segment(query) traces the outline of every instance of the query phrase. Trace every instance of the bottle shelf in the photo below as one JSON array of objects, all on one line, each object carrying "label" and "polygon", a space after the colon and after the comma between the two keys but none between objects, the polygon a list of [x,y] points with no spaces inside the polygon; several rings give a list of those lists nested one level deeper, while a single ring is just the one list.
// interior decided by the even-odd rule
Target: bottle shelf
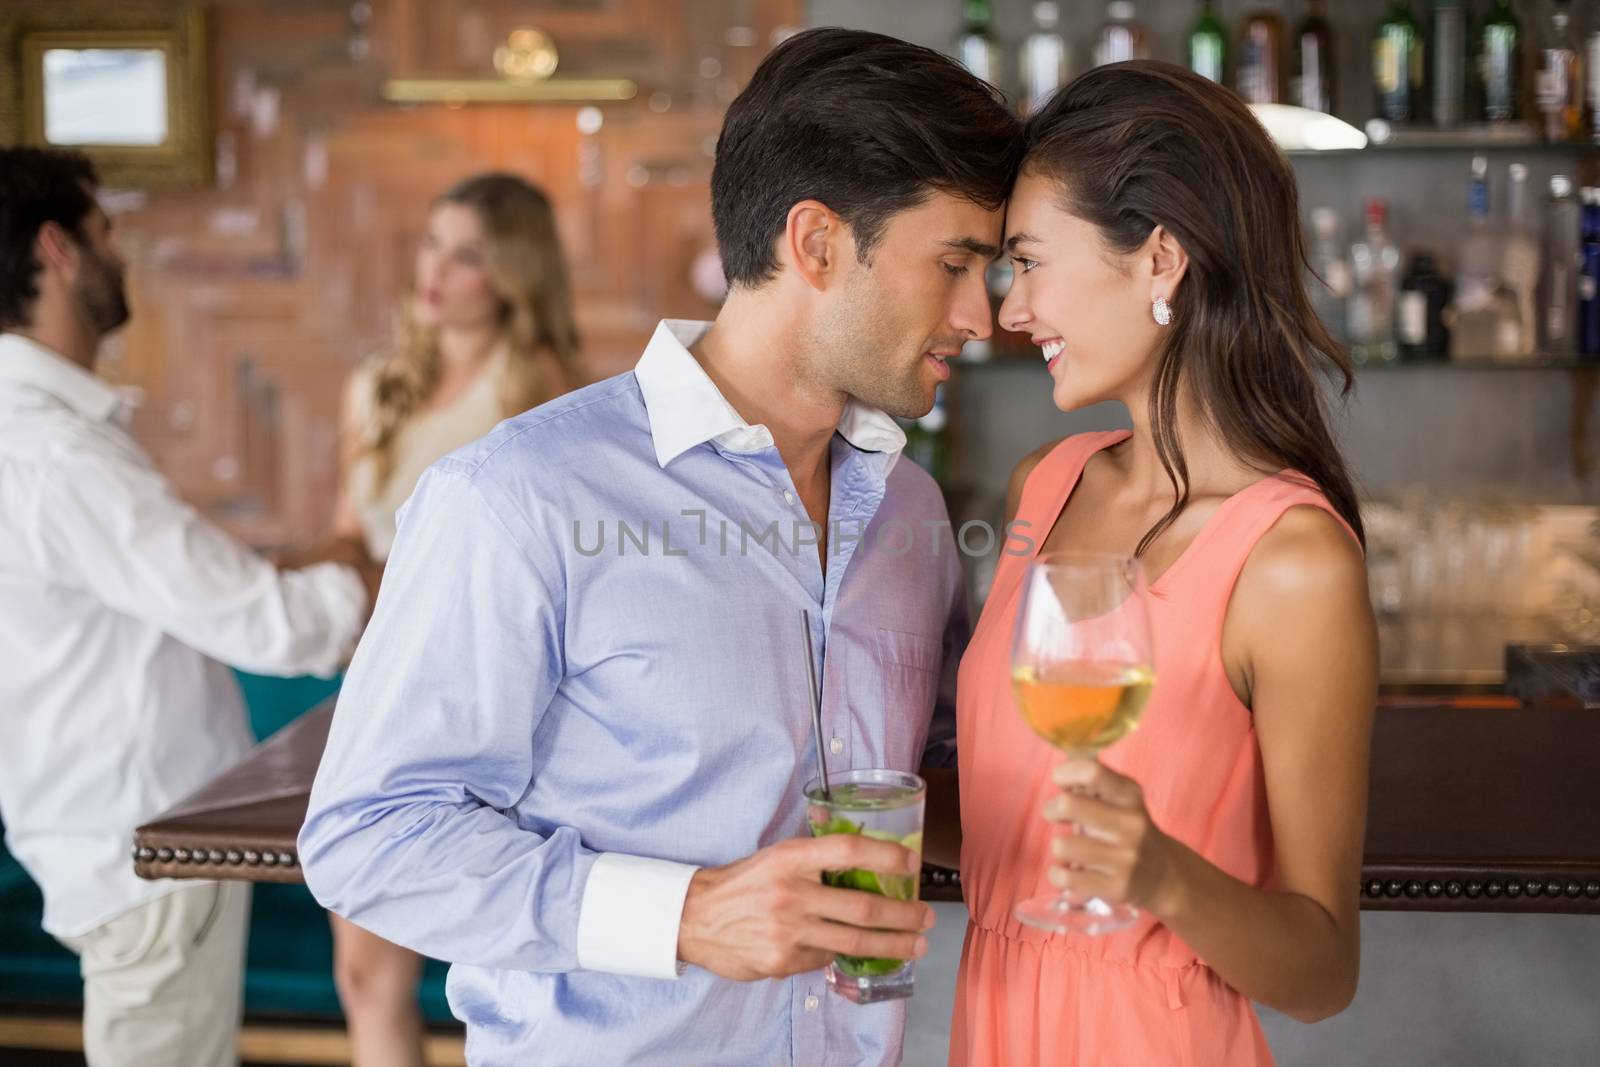
[{"label": "bottle shelf", "polygon": [[1426,361],[1404,361],[1357,364],[1355,368],[1358,373],[1413,369],[1462,370],[1563,370],[1587,368],[1600,369],[1600,357],[1576,357],[1537,355],[1529,358],[1476,357]]},{"label": "bottle shelf", "polygon": [[1294,159],[1317,158],[1340,158],[1439,153],[1541,155],[1569,157],[1600,153],[1600,145],[1587,142],[1549,142],[1539,139],[1531,128],[1519,126],[1505,127],[1475,126],[1454,130],[1396,128],[1383,140],[1373,139],[1366,148],[1329,150],[1291,149],[1285,153]]},{"label": "bottle shelf", "polygon": [[[1354,369],[1359,374],[1412,370],[1447,371],[1482,370],[1574,370],[1587,368],[1600,371],[1600,357],[1564,357],[1538,355],[1530,358],[1479,357],[1422,361],[1403,361],[1356,364]],[[1043,362],[1037,355],[1007,353],[981,359],[963,356],[951,361],[952,365],[964,371],[988,371],[992,370],[1035,371],[1042,375],[1046,373]]]}]

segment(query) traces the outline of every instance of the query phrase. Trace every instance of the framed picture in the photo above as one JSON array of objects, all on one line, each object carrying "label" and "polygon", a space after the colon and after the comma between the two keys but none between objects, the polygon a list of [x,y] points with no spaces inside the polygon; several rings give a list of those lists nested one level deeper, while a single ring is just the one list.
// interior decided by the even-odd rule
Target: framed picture
[{"label": "framed picture", "polygon": [[197,7],[165,11],[54,7],[41,11],[0,15],[0,142],[44,145],[81,150],[93,159],[105,185],[138,188],[205,184],[213,168],[205,17]]}]

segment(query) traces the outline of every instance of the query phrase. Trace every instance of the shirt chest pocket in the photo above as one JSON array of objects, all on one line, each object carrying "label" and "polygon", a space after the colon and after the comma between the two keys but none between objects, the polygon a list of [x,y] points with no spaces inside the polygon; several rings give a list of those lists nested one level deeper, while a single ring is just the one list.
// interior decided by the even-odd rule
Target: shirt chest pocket
[{"label": "shirt chest pocket", "polygon": [[919,766],[935,701],[943,655],[942,641],[926,636],[880,627],[875,634],[881,707],[886,721],[886,755],[889,766],[914,770]]}]

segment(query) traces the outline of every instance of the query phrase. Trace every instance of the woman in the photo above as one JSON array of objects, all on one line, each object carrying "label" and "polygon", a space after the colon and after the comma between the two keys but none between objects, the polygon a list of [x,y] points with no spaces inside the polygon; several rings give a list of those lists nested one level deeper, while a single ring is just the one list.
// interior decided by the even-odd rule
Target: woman
[{"label": "woman", "polygon": [[[575,383],[578,343],[563,256],[550,203],[541,190],[510,174],[486,174],[461,181],[434,203],[415,265],[415,292],[401,318],[393,350],[357,370],[347,390],[344,417],[344,486],[335,520],[335,536],[359,542],[375,561],[386,559],[395,535],[395,515],[425,469],[443,455],[487,433],[500,420],[566,392]],[[331,915],[335,946],[335,977],[357,1067],[419,1067],[423,1063],[422,1021],[416,997],[422,958]]]},{"label": "woman", "polygon": [[[961,963],[951,1054],[952,1065],[1254,1065],[1272,1062],[1251,999],[1310,1022],[1344,1009],[1358,976],[1358,884],[1377,659],[1355,492],[1322,412],[1319,370],[1351,382],[1348,361],[1315,317],[1304,288],[1295,177],[1237,96],[1171,64],[1133,61],[1097,69],[1072,82],[1027,124],[1025,161],[1008,208],[1006,246],[1016,272],[999,321],[1040,345],[1062,411],[1118,399],[1132,415],[1132,432],[1079,434],[1035,451],[1012,475],[1007,514],[1034,552],[1004,558],[960,671],[958,705],[964,884],[972,918]],[[1092,761],[1060,761],[1021,721],[1012,696],[1008,661],[1021,577],[1031,556],[1066,549],[1139,555],[1150,578],[1157,684],[1139,729]],[[1137,907],[1139,922],[1115,934],[1053,936],[1014,920],[1013,904],[1055,888]],[[1050,822],[1077,824],[1062,836]]]}]

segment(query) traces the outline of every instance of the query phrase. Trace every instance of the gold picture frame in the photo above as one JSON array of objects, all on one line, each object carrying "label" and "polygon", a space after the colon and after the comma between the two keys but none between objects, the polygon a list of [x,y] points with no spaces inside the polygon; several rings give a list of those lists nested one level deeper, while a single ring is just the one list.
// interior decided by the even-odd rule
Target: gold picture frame
[{"label": "gold picture frame", "polygon": [[[0,143],[50,145],[82,151],[94,161],[104,184],[115,187],[140,188],[203,185],[211,180],[213,163],[208,52],[205,14],[198,6],[167,11],[60,6],[40,11],[0,14]],[[112,110],[96,106],[114,100]]]}]

